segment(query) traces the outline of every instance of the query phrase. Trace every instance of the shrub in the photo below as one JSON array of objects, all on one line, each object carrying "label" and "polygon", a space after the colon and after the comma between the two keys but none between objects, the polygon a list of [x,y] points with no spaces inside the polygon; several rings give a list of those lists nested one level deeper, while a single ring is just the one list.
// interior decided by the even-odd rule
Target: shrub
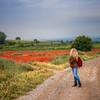
[{"label": "shrub", "polygon": [[16,43],[17,42],[9,41],[6,40],[6,45],[15,45]]},{"label": "shrub", "polygon": [[5,40],[7,36],[6,35],[5,33],[0,31],[0,44],[5,44]]},{"label": "shrub", "polygon": [[78,36],[73,42],[71,48],[76,48],[77,50],[84,51],[90,51],[93,47],[93,43],[91,38],[87,36],[88,37],[84,36]]},{"label": "shrub", "polygon": [[24,43],[23,45],[22,43],[18,46],[23,47],[24,47]]}]

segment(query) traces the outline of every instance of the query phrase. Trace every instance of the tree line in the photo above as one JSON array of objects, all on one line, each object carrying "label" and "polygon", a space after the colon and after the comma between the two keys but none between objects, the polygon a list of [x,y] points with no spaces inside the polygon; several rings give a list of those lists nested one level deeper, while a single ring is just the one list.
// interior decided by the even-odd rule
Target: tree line
[{"label": "tree line", "polygon": [[[83,35],[84,36],[80,36],[76,37],[76,39],[72,41],[71,46],[71,48],[76,48],[77,50],[84,51],[90,51],[93,47],[93,42],[91,38],[87,36]],[[6,40],[4,40],[8,37],[7,36],[4,32],[0,32],[0,44],[5,44]],[[34,43],[38,43],[40,42],[36,39],[34,39]],[[17,40],[21,40],[21,38],[19,37],[14,38]],[[63,44],[63,40],[61,40],[62,45]]]}]

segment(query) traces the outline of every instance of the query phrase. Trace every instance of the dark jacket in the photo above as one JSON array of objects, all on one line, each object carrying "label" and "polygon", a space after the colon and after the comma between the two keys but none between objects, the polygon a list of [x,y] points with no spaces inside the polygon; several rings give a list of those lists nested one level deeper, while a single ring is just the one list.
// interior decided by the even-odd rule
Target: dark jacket
[{"label": "dark jacket", "polygon": [[75,68],[79,66],[78,65],[76,60],[77,59],[71,56],[69,59],[70,66],[71,68]]}]

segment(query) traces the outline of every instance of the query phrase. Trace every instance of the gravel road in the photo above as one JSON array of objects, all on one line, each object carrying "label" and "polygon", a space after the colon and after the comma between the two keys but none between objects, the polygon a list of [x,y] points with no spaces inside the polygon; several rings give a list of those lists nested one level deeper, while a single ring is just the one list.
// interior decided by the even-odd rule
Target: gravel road
[{"label": "gravel road", "polygon": [[100,72],[100,58],[96,58],[86,61],[84,61],[83,65],[84,66],[78,69],[78,73],[82,83],[82,87],[80,88],[76,87],[72,87],[73,83],[73,77],[72,73],[71,68],[68,68],[62,71],[59,71],[55,73],[55,75],[49,78],[42,84],[37,86],[37,88],[32,90],[32,91],[29,92],[25,95],[15,100],[100,100],[100,76],[99,78]]}]

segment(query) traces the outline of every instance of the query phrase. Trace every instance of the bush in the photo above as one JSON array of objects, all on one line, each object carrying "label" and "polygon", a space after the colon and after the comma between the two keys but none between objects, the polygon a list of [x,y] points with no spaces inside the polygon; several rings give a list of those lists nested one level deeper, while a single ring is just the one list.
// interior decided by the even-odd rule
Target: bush
[{"label": "bush", "polygon": [[76,38],[73,42],[71,48],[76,48],[77,50],[84,51],[89,51],[93,48],[93,44],[92,39],[87,36],[88,37],[84,36],[80,36]]},{"label": "bush", "polygon": [[5,44],[5,40],[7,36],[6,37],[5,33],[0,31],[0,44]]},{"label": "bush", "polygon": [[24,43],[23,45],[21,42],[20,47],[24,47]]},{"label": "bush", "polygon": [[17,42],[10,41],[6,41],[6,45],[15,45],[16,43]]}]

